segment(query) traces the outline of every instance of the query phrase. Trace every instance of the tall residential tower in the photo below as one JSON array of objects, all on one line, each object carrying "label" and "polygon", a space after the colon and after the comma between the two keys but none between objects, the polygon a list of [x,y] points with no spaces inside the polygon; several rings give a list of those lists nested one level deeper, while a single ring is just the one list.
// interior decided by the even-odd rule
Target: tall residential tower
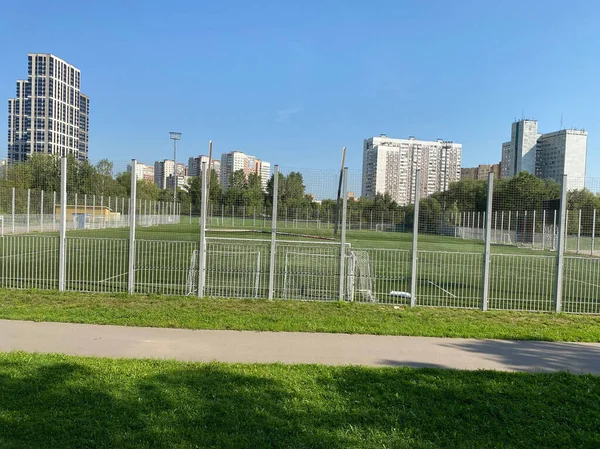
[{"label": "tall residential tower", "polygon": [[89,105],[89,98],[80,92],[81,79],[80,70],[52,54],[30,53],[28,57],[28,80],[16,80],[16,97],[8,100],[8,162],[24,161],[30,155],[38,153],[62,156],[73,155],[78,160],[83,161],[88,159]]},{"label": "tall residential tower", "polygon": [[434,141],[422,141],[411,137],[407,139],[397,139],[383,135],[365,139],[363,151],[362,196],[373,198],[378,194],[390,194],[393,200],[402,205],[410,204],[414,197],[416,169],[421,168],[421,184],[420,188],[421,196],[425,197],[435,192],[447,190],[449,183],[460,180],[462,144],[440,140]]},{"label": "tall residential tower", "polygon": [[502,144],[502,178],[511,177],[522,171],[535,175],[543,179],[552,179],[560,184],[564,175],[567,175],[569,188],[583,188],[586,171],[587,149],[587,130],[565,129],[559,131],[543,134],[537,133],[538,123],[533,120],[521,120],[513,123],[511,133],[511,141]]}]

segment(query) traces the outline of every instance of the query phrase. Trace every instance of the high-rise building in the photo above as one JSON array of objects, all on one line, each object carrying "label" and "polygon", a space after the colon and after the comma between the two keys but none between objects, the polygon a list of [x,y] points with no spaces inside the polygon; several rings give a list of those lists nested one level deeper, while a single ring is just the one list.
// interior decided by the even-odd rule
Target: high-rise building
[{"label": "high-rise building", "polygon": [[522,171],[533,174],[543,179],[552,179],[560,183],[564,174],[573,180],[569,182],[569,188],[583,188],[586,170],[587,150],[587,131],[571,129],[542,134],[537,132],[538,122],[533,120],[520,120],[512,124],[511,141],[502,144],[502,178],[510,177]]},{"label": "high-rise building", "polygon": [[481,164],[477,167],[461,168],[461,179],[487,180],[488,176],[490,172],[494,174],[494,179],[499,179],[501,176],[501,164]]},{"label": "high-rise building", "polygon": [[[154,182],[159,188],[164,189],[169,188],[168,178],[174,176],[174,160],[168,160],[156,161],[154,164]],[[180,179],[182,182],[187,175],[187,168],[184,163],[177,163],[177,171],[178,183]],[[170,186],[172,187],[172,180]]]},{"label": "high-rise building", "polygon": [[252,173],[257,173],[260,177],[263,190],[266,190],[267,183],[271,175],[270,172],[270,163],[245,154],[245,153],[238,151],[231,152],[222,154],[221,161],[221,185],[226,188],[229,187],[232,174],[236,171],[243,170],[247,177]]},{"label": "high-rise building", "polygon": [[420,193],[423,198],[435,192],[447,190],[449,183],[460,180],[462,144],[444,141],[440,139],[436,141],[422,141],[411,137],[407,139],[396,139],[382,135],[364,140],[363,155],[362,196],[373,199],[377,194],[390,194],[393,200],[402,205],[410,204],[414,198],[416,169],[421,169],[421,180]]},{"label": "high-rise building", "polygon": [[[145,164],[138,162],[136,165],[136,173],[135,175],[137,180],[143,180],[151,182],[154,182],[154,166]],[[131,172],[131,165],[127,165],[127,172]]]},{"label": "high-rise building", "polygon": [[[189,158],[188,165],[188,175],[197,177],[201,176],[201,168],[203,163],[209,163],[209,157],[205,155],[201,155],[197,157],[193,157]],[[221,161],[213,159],[210,162],[211,168],[215,171],[217,178],[220,182],[221,165]]]},{"label": "high-rise building", "polygon": [[568,189],[582,189],[585,185],[587,149],[587,131],[579,130],[567,129],[541,135],[536,144],[536,158],[535,175],[543,179],[551,179],[560,184],[564,175],[567,175]]},{"label": "high-rise building", "polygon": [[81,93],[80,88],[81,81],[80,70],[52,54],[30,53],[28,57],[28,80],[16,80],[16,97],[8,100],[8,162],[22,161],[32,154],[41,153],[61,156],[72,155],[80,161],[87,160],[88,156],[89,108],[89,98]]}]

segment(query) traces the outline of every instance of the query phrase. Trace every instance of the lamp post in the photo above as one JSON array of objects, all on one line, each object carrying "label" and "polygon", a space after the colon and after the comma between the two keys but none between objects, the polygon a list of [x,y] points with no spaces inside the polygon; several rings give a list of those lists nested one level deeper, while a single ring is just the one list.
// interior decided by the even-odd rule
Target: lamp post
[{"label": "lamp post", "polygon": [[181,137],[182,133],[178,132],[169,132],[170,138],[171,139],[173,140],[174,144],[174,170],[173,174],[174,178],[173,183],[174,184],[173,191],[173,200],[176,201],[177,185],[177,165],[176,161],[177,145],[177,141],[181,139]]}]

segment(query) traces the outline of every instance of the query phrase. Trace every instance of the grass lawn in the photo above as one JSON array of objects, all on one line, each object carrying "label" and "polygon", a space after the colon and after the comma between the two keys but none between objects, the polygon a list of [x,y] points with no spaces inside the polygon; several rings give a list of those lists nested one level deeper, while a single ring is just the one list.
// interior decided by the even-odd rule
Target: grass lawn
[{"label": "grass lawn", "polygon": [[413,309],[402,307],[397,309],[388,305],[348,303],[326,303],[276,300],[200,299],[192,297],[180,297],[66,292],[13,290],[0,290],[0,318],[26,320],[197,329],[230,329],[235,330],[346,333],[499,339],[600,342],[600,316],[521,312],[505,312],[419,307]]},{"label": "grass lawn", "polygon": [[527,374],[400,368],[332,367],[310,365],[282,365],[198,364],[164,361],[99,359],[17,353],[0,353],[0,445],[3,449],[72,448],[344,448],[600,448],[600,377],[565,374]]}]

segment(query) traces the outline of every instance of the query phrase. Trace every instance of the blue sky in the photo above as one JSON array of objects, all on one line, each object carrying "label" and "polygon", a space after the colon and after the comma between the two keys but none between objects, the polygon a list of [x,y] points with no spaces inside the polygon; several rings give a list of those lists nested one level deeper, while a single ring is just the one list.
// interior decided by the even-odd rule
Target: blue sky
[{"label": "blue sky", "polygon": [[[354,171],[361,169],[363,138],[382,133],[395,137],[441,138],[463,143],[463,166],[499,162],[502,142],[509,139],[511,122],[522,115],[538,120],[541,133],[559,129],[562,114],[564,126],[589,130],[588,176],[600,176],[600,107],[600,41],[596,30],[600,14],[600,3],[591,1],[358,1],[195,1],[97,2],[32,0],[26,3],[4,2],[0,16],[0,39],[3,43],[0,94],[5,100],[14,95],[15,79],[27,77],[27,52],[51,52],[82,69],[82,90],[91,97],[90,160],[106,158],[124,162],[134,158],[146,163],[173,156],[168,131],[182,131],[178,160],[205,153],[212,138],[216,154],[237,149],[288,168],[338,169],[342,145],[348,148],[347,165]],[[0,136],[6,136],[6,106],[0,121]]]}]

